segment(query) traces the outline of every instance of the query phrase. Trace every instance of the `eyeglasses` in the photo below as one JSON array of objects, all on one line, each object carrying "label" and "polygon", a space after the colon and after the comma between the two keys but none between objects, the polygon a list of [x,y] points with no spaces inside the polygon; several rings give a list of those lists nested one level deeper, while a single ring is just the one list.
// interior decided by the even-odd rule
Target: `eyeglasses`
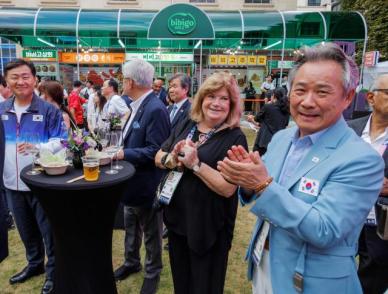
[{"label": "eyeglasses", "polygon": [[373,89],[373,91],[383,92],[385,95],[388,95],[388,89]]}]

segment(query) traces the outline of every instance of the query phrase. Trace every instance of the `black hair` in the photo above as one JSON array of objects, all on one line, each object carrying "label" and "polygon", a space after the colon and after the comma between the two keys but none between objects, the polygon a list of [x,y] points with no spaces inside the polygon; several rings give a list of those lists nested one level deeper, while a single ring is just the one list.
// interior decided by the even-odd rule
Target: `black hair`
[{"label": "black hair", "polygon": [[101,86],[99,85],[93,85],[93,89],[97,92],[97,91],[101,91]]},{"label": "black hair", "polygon": [[290,112],[289,107],[289,103],[288,98],[286,95],[286,90],[282,87],[277,87],[272,93],[277,100],[277,105],[279,105],[281,111],[285,114],[289,114]]},{"label": "black hair", "polygon": [[113,88],[114,92],[116,92],[117,94],[118,90],[118,86],[119,87],[118,83],[115,79],[111,78],[112,79],[109,79],[108,85]]},{"label": "black hair", "polygon": [[8,71],[18,67],[23,66],[25,65],[29,67],[33,76],[35,77],[36,75],[36,69],[33,63],[29,61],[22,59],[15,59],[7,63],[4,69],[4,76],[7,76]]},{"label": "black hair", "polygon": [[78,80],[76,80],[75,82],[74,80],[73,86],[77,88],[81,86],[82,84],[82,82]]},{"label": "black hair", "polygon": [[1,84],[4,88],[7,87],[7,84],[5,79],[4,76],[0,74],[0,86]]},{"label": "black hair", "polygon": [[99,112],[102,112],[103,108],[107,101],[106,97],[102,95],[101,90],[97,90],[96,92],[97,98],[98,96],[99,106]]}]

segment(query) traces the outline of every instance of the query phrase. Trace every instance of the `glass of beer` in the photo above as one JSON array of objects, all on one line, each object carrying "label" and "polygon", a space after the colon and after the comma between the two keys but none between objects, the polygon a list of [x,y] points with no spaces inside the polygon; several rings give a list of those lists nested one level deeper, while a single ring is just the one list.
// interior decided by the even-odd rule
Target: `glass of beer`
[{"label": "glass of beer", "polygon": [[83,158],[82,156],[83,166],[83,170],[86,182],[87,181],[97,181],[99,177],[99,158],[97,157],[84,156]]}]

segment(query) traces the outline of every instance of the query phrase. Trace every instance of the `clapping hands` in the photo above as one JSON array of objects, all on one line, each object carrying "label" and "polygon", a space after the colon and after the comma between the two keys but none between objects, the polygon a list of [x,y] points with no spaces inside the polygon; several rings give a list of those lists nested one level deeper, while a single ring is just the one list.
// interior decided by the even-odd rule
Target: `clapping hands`
[{"label": "clapping hands", "polygon": [[225,157],[223,161],[219,161],[217,168],[221,174],[228,182],[233,183],[247,189],[254,189],[258,184],[267,180],[269,176],[266,168],[258,152],[248,152],[241,146],[233,146],[227,153],[227,157]]}]

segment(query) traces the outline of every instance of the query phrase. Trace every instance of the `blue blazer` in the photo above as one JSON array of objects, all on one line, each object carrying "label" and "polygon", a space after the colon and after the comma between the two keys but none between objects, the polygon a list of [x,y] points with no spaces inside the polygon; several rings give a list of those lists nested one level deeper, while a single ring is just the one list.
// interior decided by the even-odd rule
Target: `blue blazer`
[{"label": "blue blazer", "polygon": [[[272,286],[274,293],[297,293],[293,285],[293,277],[296,270],[304,276],[304,294],[338,293],[345,294],[361,294],[362,290],[358,279],[355,259],[358,237],[364,222],[380,191],[383,179],[384,164],[381,156],[362,140],[347,126],[342,118],[321,136],[306,155],[293,175],[284,186],[278,184],[279,177],[291,144],[291,140],[297,130],[295,127],[280,131],[274,136],[264,157],[265,165],[274,180],[259,197],[254,200],[250,211],[258,217],[247,253],[248,264],[248,278],[252,279],[253,267],[252,252],[264,219],[270,223],[270,249],[269,250]],[[312,196],[301,191],[302,177],[313,180],[318,183],[317,196]],[[244,198],[239,198],[245,203]]]},{"label": "blue blazer", "polygon": [[7,212],[5,200],[4,195],[2,195],[4,187],[3,184],[3,170],[5,151],[5,140],[3,124],[0,119],[0,262],[8,256],[8,230],[6,222]]},{"label": "blue blazer", "polygon": [[164,172],[155,166],[154,162],[154,158],[162,143],[169,137],[170,131],[170,125],[169,116],[166,108],[160,100],[159,100],[152,91],[145,99],[140,106],[126,134],[124,134],[124,160],[128,161],[133,164],[136,169],[135,175],[128,181],[128,185],[122,200],[126,205],[132,206],[149,205],[151,206],[154,198],[156,189]]}]

